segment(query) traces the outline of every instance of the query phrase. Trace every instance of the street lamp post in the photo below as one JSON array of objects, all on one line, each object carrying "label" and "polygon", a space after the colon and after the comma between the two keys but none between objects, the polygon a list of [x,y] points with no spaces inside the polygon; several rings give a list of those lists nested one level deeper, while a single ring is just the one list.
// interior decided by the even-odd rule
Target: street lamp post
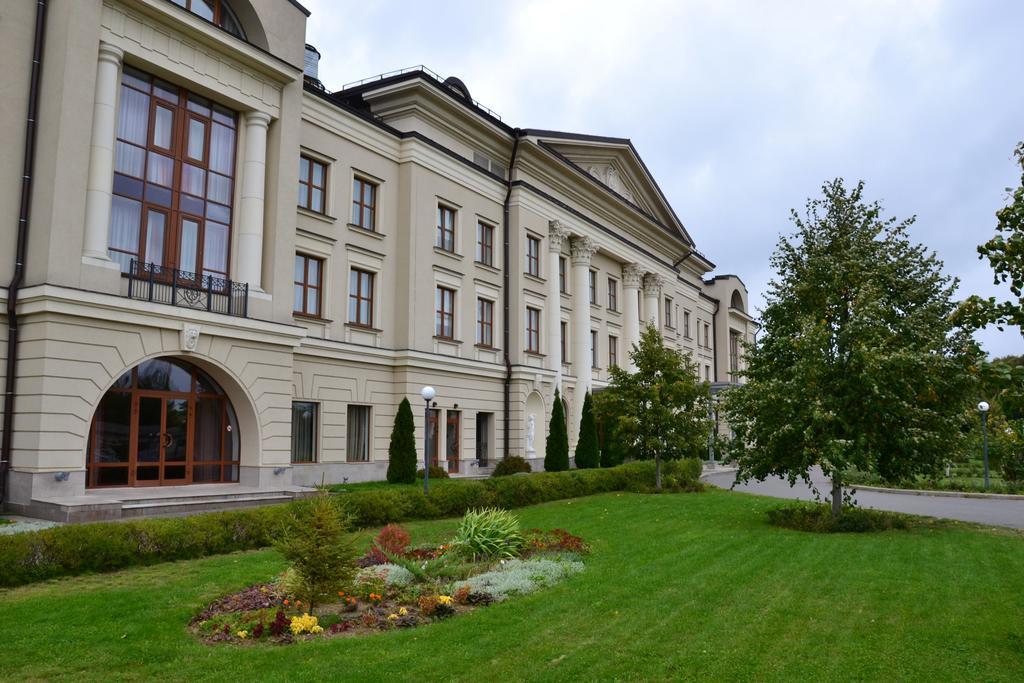
[{"label": "street lamp post", "polygon": [[424,494],[429,494],[429,470],[430,466],[429,459],[429,417],[431,401],[435,398],[436,392],[434,388],[430,386],[424,386],[421,390],[421,396],[425,402],[424,445]]},{"label": "street lamp post", "polygon": [[984,479],[984,489],[988,491],[990,482],[989,473],[988,444],[987,437],[987,413],[990,407],[986,401],[981,401],[977,407],[981,415],[981,419],[983,434],[983,457]]}]

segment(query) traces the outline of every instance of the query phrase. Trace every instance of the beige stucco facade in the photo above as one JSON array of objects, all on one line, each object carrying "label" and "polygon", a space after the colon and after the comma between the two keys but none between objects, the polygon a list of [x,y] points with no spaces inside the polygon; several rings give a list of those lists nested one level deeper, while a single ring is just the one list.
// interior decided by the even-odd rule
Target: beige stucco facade
[{"label": "beige stucco facade", "polygon": [[[237,417],[239,484],[264,487],[384,478],[390,430],[399,401],[412,400],[420,449],[424,440],[423,385],[436,387],[441,456],[460,475],[477,474],[506,454],[529,456],[540,469],[554,389],[560,386],[570,413],[570,446],[574,444],[584,391],[605,386],[612,360],[624,365],[644,320],[659,326],[668,344],[690,354],[708,382],[726,382],[741,363],[730,340],[753,341],[745,287],[736,276],[710,277],[714,265],[701,254],[628,140],[511,127],[473,102],[462,84],[446,84],[427,71],[415,70],[374,79],[331,94],[303,75],[307,12],[289,0],[229,0],[244,39],[166,0],[51,0],[48,10],[26,266],[16,308],[20,334],[7,504],[27,509],[33,500],[85,495],[92,423],[101,399],[125,372],[152,358],[173,358],[200,369],[222,387]],[[243,311],[217,312],[148,300],[138,279],[129,278],[108,251],[122,75],[131,68],[208,99],[236,115],[227,278],[246,286]],[[23,147],[36,3],[16,0],[0,16],[0,59],[7,71],[0,106],[0,133],[8,152],[0,166],[0,245],[0,302],[6,305],[18,222]],[[313,462],[293,463],[292,420],[294,401],[316,404]],[[295,313],[295,254],[321,264],[316,315]],[[300,154],[325,168],[322,209],[296,207]],[[371,320],[352,320],[349,307],[352,269],[372,275]],[[375,187],[373,230],[351,223],[355,178]],[[352,459],[349,420],[354,413],[369,421],[369,451],[365,460]],[[437,328],[438,287],[454,292],[450,334]],[[451,249],[438,245],[438,206],[454,212]],[[491,343],[479,343],[479,300],[492,303]],[[479,223],[493,228],[492,259],[480,257]],[[0,337],[0,358],[10,352]]]}]

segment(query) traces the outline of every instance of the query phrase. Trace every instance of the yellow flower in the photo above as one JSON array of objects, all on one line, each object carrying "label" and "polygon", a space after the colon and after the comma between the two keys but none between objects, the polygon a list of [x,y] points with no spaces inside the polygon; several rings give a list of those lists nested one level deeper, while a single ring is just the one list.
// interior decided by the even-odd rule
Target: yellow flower
[{"label": "yellow flower", "polygon": [[248,636],[248,632],[245,630],[241,630],[236,633],[237,637],[241,639],[246,639]]},{"label": "yellow flower", "polygon": [[408,615],[408,611],[405,607],[401,607],[398,613],[400,617],[401,616],[405,616]]},{"label": "yellow flower", "polygon": [[319,626],[317,617],[305,613],[301,616],[292,617],[289,628],[295,636],[304,633],[320,633],[323,629]]},{"label": "yellow flower", "polygon": [[444,605],[451,605],[453,602],[453,597],[446,595],[439,595],[438,598],[438,603]]},{"label": "yellow flower", "polygon": [[387,619],[390,621],[394,621],[398,619],[400,617],[396,614],[394,613],[387,615]]}]

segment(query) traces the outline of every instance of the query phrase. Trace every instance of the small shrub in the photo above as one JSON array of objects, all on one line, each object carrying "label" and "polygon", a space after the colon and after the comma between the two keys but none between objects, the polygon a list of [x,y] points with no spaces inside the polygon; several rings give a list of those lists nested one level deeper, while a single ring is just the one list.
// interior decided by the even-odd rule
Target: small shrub
[{"label": "small shrub", "polygon": [[844,507],[840,517],[833,517],[829,505],[803,503],[798,505],[788,505],[768,511],[768,519],[772,525],[793,530],[823,533],[868,532],[910,528],[911,520],[908,516],[879,510],[851,507]]},{"label": "small shrub", "polygon": [[473,510],[466,512],[458,528],[453,544],[462,550],[464,554],[475,559],[491,559],[516,557],[523,545],[523,537],[519,530],[519,520],[508,511],[496,508],[489,509]]},{"label": "small shrub", "polygon": [[392,483],[403,483],[410,484],[415,483],[415,477],[417,457],[415,442],[415,432],[413,416],[408,398],[403,398],[396,413],[388,450],[389,458],[387,473],[387,482]]},{"label": "small shrub", "polygon": [[498,477],[507,476],[518,473],[528,473],[532,472],[531,465],[525,459],[520,456],[508,456],[498,462],[492,474],[492,477]]},{"label": "small shrub", "polygon": [[558,389],[556,387],[553,403],[545,452],[544,467],[546,472],[564,471],[569,469],[568,438],[566,418]]},{"label": "small shrub", "polygon": [[355,548],[349,533],[350,520],[334,499],[322,490],[318,495],[296,507],[294,512],[281,527],[280,537],[275,544],[276,549],[290,562],[295,575],[296,595],[308,601],[311,606],[334,592],[339,584],[346,583],[355,573]]},{"label": "small shrub", "polygon": [[1000,466],[1003,476],[1007,482],[1013,485],[1018,485],[1024,482],[1024,448],[1016,451],[1004,453]]},{"label": "small shrub", "polygon": [[[429,479],[449,479],[450,476],[446,469],[437,465],[431,465],[429,469]],[[424,468],[417,469],[416,477],[421,480],[424,478]]]},{"label": "small shrub", "polygon": [[475,594],[485,594],[495,601],[502,601],[512,595],[530,593],[542,587],[551,585],[567,576],[580,572],[584,567],[582,562],[538,558],[525,560],[514,559],[505,562],[496,570],[480,574],[455,584],[454,588],[456,592],[468,587],[470,602]]}]

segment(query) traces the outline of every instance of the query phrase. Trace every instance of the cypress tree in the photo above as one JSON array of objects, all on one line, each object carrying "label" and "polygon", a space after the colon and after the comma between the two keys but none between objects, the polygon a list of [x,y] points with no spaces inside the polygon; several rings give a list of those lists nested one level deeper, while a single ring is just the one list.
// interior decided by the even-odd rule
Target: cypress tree
[{"label": "cypress tree", "polygon": [[586,392],[582,412],[580,427],[580,432],[575,452],[575,466],[580,469],[593,468],[600,466],[597,429],[594,416],[591,392]]},{"label": "cypress tree", "polygon": [[396,414],[389,446],[389,461],[386,480],[390,483],[415,483],[416,478],[417,458],[414,430],[414,422],[410,403],[407,398],[403,398]]},{"label": "cypress tree", "polygon": [[545,453],[544,465],[545,471],[564,471],[569,469],[568,438],[565,415],[558,389],[556,387]]}]

